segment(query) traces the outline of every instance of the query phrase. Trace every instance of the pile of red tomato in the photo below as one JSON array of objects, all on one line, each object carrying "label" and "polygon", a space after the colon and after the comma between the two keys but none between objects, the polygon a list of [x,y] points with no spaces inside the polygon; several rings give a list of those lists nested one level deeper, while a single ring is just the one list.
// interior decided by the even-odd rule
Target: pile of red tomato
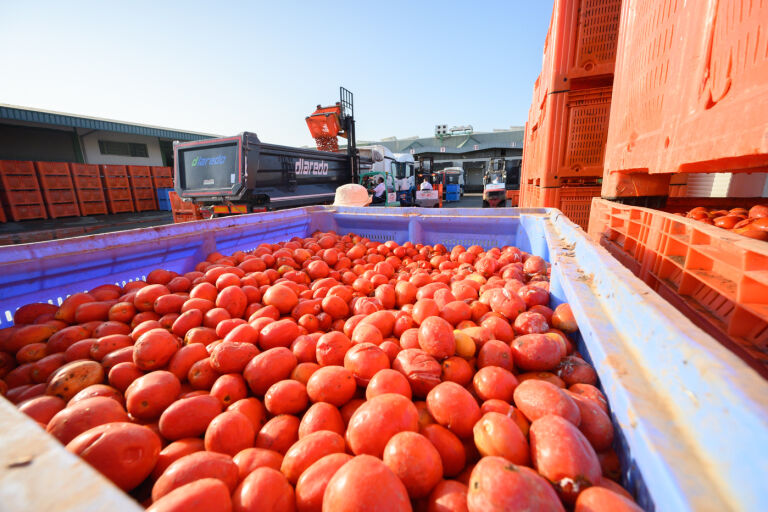
[{"label": "pile of red tomato", "polygon": [[59,306],[28,304],[15,311],[14,326],[0,330],[0,391],[55,438],[152,511],[224,511],[515,510],[640,511],[619,483],[619,462],[612,447],[614,433],[605,396],[597,387],[596,371],[578,354],[570,337],[578,328],[568,303],[550,309],[549,264],[512,246],[487,249],[373,242],[357,236],[320,233],[225,256],[215,252],[185,275],[159,269],[126,286],[106,285],[70,296]]},{"label": "pile of red tomato", "polygon": [[748,210],[744,208],[734,208],[730,210],[713,210],[703,207],[696,207],[685,214],[686,217],[719,227],[750,238],[764,241],[768,241],[768,206],[764,205],[756,205]]}]

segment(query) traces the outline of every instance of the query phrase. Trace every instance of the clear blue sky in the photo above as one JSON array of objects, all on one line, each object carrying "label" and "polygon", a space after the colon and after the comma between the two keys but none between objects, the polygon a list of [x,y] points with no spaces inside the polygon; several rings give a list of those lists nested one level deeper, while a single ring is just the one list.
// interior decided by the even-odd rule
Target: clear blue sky
[{"label": "clear blue sky", "polygon": [[354,92],[358,139],[374,140],[390,136],[432,136],[435,124],[472,125],[477,132],[525,124],[534,81],[541,68],[542,51],[553,2],[524,0],[472,1],[254,1],[250,2],[92,1],[1,1],[0,62],[0,102],[181,129],[229,135],[246,130],[256,132],[263,141],[291,145],[312,144],[304,120],[320,102],[325,105],[337,101],[339,84]]}]

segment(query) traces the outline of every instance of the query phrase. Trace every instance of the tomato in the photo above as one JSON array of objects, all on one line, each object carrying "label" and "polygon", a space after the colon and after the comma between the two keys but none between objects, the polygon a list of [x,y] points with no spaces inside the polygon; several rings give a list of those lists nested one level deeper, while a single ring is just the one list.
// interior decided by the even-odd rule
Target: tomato
[{"label": "tomato", "polygon": [[443,382],[430,391],[427,397],[427,406],[430,413],[438,423],[448,429],[460,438],[471,437],[473,425],[480,419],[480,409],[477,403],[470,393],[463,387],[453,382]]},{"label": "tomato", "polygon": [[353,397],[356,390],[356,383],[352,372],[341,366],[327,366],[319,369],[312,374],[307,384],[307,392],[310,399],[314,402],[327,402],[338,407],[342,406],[349,401]]},{"label": "tomato", "polygon": [[57,413],[65,408],[66,402],[59,397],[47,396],[39,396],[23,402],[18,405],[19,410],[34,420],[41,424],[46,425]]},{"label": "tomato", "polygon": [[366,454],[380,457],[389,439],[397,433],[405,431],[418,432],[418,411],[412,402],[401,395],[395,394],[384,394],[375,397],[363,403],[351,416],[346,433],[346,439],[350,448],[355,455]]},{"label": "tomato", "polygon": [[383,457],[384,464],[401,479],[405,485],[409,495],[412,499],[425,498],[443,477],[443,469],[440,454],[434,446],[426,437],[414,432],[400,432],[392,437],[385,446]]},{"label": "tomato", "polygon": [[192,510],[204,510],[208,512],[230,512],[232,508],[232,501],[230,497],[230,491],[225,483],[215,478],[203,478],[181,486],[170,492],[152,504],[146,511],[151,512],[186,512]]},{"label": "tomato", "polygon": [[118,422],[99,425],[80,434],[67,444],[67,450],[81,457],[124,491],[131,491],[149,476],[158,459],[161,447],[160,439],[153,431],[146,427],[129,423]]},{"label": "tomato", "polygon": [[473,429],[475,445],[482,456],[500,456],[515,464],[526,466],[530,464],[529,447],[522,432],[513,419],[503,414],[495,412],[488,412],[475,424]]},{"label": "tomato", "polygon": [[[328,483],[323,496],[322,512],[347,512],[367,510],[384,510],[395,512],[412,510],[406,487],[400,479],[380,460],[369,455],[358,455],[338,469]],[[375,485],[370,484],[375,481]]]},{"label": "tomato", "polygon": [[406,349],[399,352],[392,365],[393,369],[398,371],[404,375],[410,384],[414,396],[419,397],[425,397],[433,388],[439,384],[442,371],[440,364],[436,359],[420,349]]},{"label": "tomato", "polygon": [[451,480],[443,480],[436,485],[428,499],[427,512],[467,512],[467,501],[468,487],[463,483]]},{"label": "tomato", "polygon": [[469,512],[490,512],[510,510],[526,510],[546,512],[561,512],[565,511],[557,495],[550,484],[536,472],[526,467],[516,465],[501,457],[489,456],[481,459],[475,466],[471,473],[467,497],[467,504]]},{"label": "tomato", "polygon": [[550,414],[560,415],[577,426],[581,423],[581,415],[579,409],[575,403],[566,393],[556,386],[546,381],[533,379],[524,381],[514,390],[514,403],[529,421],[534,421],[543,416]]},{"label": "tomato", "polygon": [[242,450],[233,457],[233,461],[237,464],[239,473],[239,480],[241,481],[254,470],[260,467],[269,467],[279,471],[283,461],[283,457],[280,453],[267,449],[253,447]]},{"label": "tomato", "polygon": [[324,492],[330,480],[339,469],[353,458],[351,455],[344,453],[334,453],[320,458],[307,468],[300,476],[295,486],[296,503],[298,512],[321,512]]},{"label": "tomato", "polygon": [[264,406],[257,398],[249,397],[237,401],[228,406],[227,410],[240,412],[248,418],[256,432],[260,431],[266,422],[267,412]]},{"label": "tomato", "polygon": [[276,416],[265,423],[257,435],[255,445],[256,447],[270,449],[284,455],[293,444],[299,439],[298,434],[300,423],[299,419],[294,416],[284,414]]},{"label": "tomato", "polygon": [[282,473],[269,467],[261,467],[256,469],[244,478],[233,494],[233,503],[235,511],[247,512],[261,510],[268,510],[276,512],[291,512],[295,510],[295,496],[293,488]]},{"label": "tomato", "polygon": [[133,354],[133,362],[141,369],[147,371],[155,370],[161,368],[167,364],[175,353],[180,347],[180,343],[177,337],[163,329],[151,329],[139,337],[135,344]]},{"label": "tomato", "polygon": [[498,399],[508,402],[512,401],[514,391],[518,385],[518,381],[512,373],[506,369],[495,366],[487,366],[477,371],[473,378],[473,387],[477,395],[481,400]]},{"label": "tomato", "polygon": [[283,380],[272,385],[267,391],[265,395],[264,404],[267,410],[273,415],[286,414],[296,414],[306,409],[309,399],[306,386],[298,381],[292,380]]},{"label": "tomato", "polygon": [[152,500],[156,501],[176,489],[186,484],[205,478],[214,478],[223,482],[232,493],[238,482],[238,467],[228,455],[205,451],[188,454],[173,462],[157,480],[152,489]]},{"label": "tomato", "polygon": [[295,485],[302,473],[316,461],[325,456],[334,453],[343,453],[345,449],[345,442],[343,437],[335,432],[323,431],[317,431],[309,434],[303,437],[292,446],[286,453],[283,459],[280,470],[286,477],[291,484]]},{"label": "tomato", "polygon": [[243,371],[243,375],[247,382],[249,387],[254,394],[258,396],[263,396],[272,384],[289,377],[292,371],[296,366],[298,362],[295,355],[287,348],[283,347],[277,347],[265,351],[257,355],[250,360]]},{"label": "tomato", "polygon": [[181,458],[192,453],[204,451],[204,441],[196,437],[191,437],[178,440],[170,443],[161,450],[154,468],[150,476],[156,481],[172,463]]},{"label": "tomato", "polygon": [[613,425],[607,413],[594,401],[584,396],[568,391],[565,392],[576,404],[580,410],[581,418],[579,429],[598,452],[606,450],[611,447],[614,436],[614,432]]},{"label": "tomato", "polygon": [[343,436],[346,428],[340,412],[337,408],[330,404],[323,402],[319,402],[312,405],[303,416],[300,423],[298,431],[298,437],[300,439],[314,432],[323,431],[328,431],[337,433]]},{"label": "tomato", "polygon": [[105,397],[94,397],[83,400],[63,409],[54,415],[47,424],[46,431],[59,440],[62,444],[66,444],[80,434],[94,427],[111,422],[128,422],[129,418],[122,406],[115,400]]},{"label": "tomato", "polygon": [[428,354],[439,360],[452,356],[456,350],[455,338],[453,332],[453,326],[448,322],[442,318],[433,316],[424,319],[420,324],[418,335],[419,346]]},{"label": "tomato", "polygon": [[163,437],[172,441],[187,438],[200,436],[204,434],[211,421],[222,412],[222,404],[216,397],[209,395],[202,395],[178,400],[169,405],[162,413],[159,420],[159,430]]},{"label": "tomato", "polygon": [[175,401],[181,390],[181,385],[177,377],[168,371],[154,371],[137,379],[125,390],[127,411],[134,417],[143,420],[149,421],[159,418],[162,412]]},{"label": "tomato", "polygon": [[549,414],[532,422],[529,433],[532,460],[537,471],[551,482],[565,502],[572,504],[580,492],[586,488],[599,483],[601,476],[601,467],[596,453],[584,435],[570,422],[563,417]]},{"label": "tomato", "polygon": [[345,355],[352,345],[352,341],[342,332],[334,331],[323,335],[317,340],[315,357],[317,362],[322,366],[327,366],[334,365],[338,366],[343,364]]}]

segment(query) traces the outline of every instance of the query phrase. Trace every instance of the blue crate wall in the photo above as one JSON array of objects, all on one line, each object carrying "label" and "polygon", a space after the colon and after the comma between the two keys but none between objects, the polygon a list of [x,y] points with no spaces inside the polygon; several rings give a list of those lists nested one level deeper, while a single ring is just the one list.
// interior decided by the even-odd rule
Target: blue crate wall
[{"label": "blue crate wall", "polygon": [[156,191],[157,196],[158,210],[163,211],[172,211],[171,203],[169,196],[169,192],[173,190],[173,188],[157,188]]}]

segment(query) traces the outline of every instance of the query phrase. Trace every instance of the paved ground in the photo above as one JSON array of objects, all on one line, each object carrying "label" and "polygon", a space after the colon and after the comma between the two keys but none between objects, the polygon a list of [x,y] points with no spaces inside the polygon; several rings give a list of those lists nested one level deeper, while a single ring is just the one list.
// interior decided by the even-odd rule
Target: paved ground
[{"label": "paved ground", "polygon": [[[159,211],[67,218],[0,223],[0,245],[5,245],[36,242],[117,231],[169,224],[173,222],[171,212]],[[482,204],[482,195],[478,193],[468,193],[458,202],[443,202],[443,208],[480,208]]]}]

